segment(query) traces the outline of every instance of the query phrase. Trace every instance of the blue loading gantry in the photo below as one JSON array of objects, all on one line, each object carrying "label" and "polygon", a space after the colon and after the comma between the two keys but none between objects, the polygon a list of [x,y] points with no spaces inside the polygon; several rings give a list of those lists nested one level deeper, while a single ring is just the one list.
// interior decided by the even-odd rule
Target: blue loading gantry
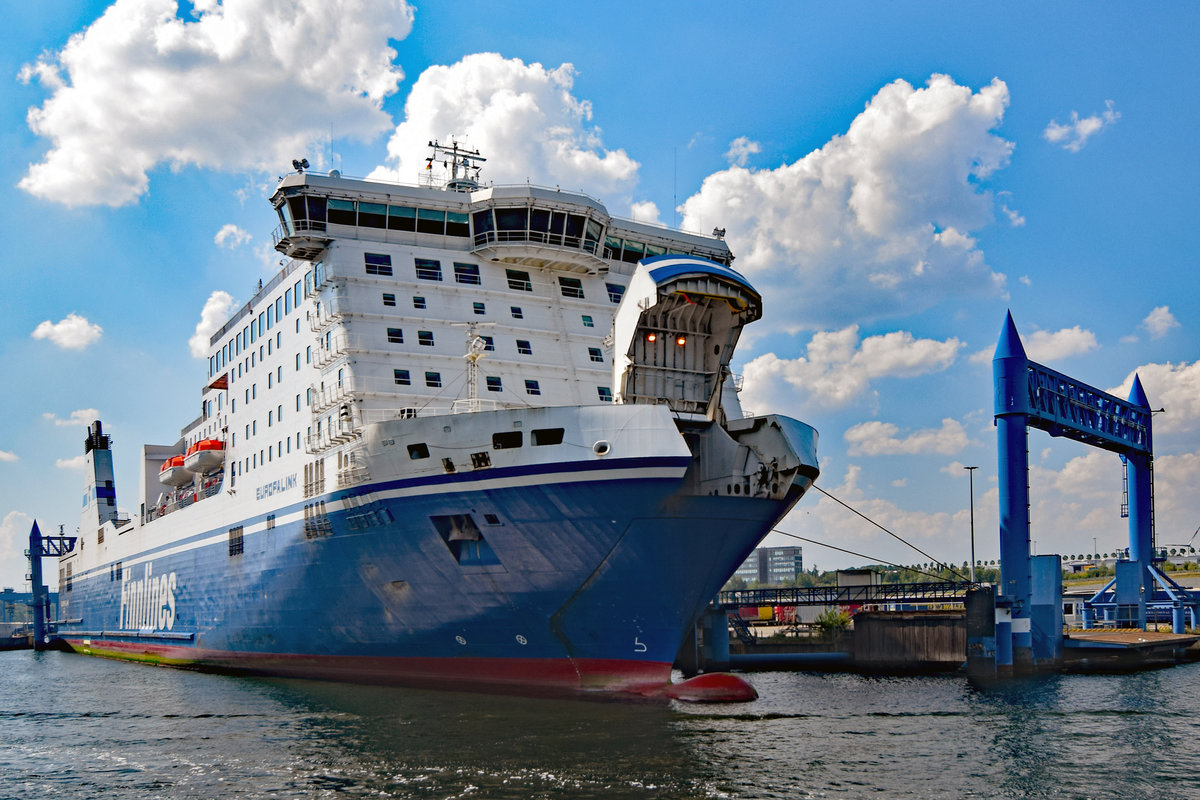
[{"label": "blue loading gantry", "polygon": [[48,619],[49,595],[42,576],[42,558],[59,557],[73,549],[77,537],[59,536],[43,536],[35,520],[29,534],[29,547],[26,553],[30,562],[29,579],[32,585],[34,636],[34,649],[39,650],[45,649],[50,640],[51,624]]},{"label": "blue loading gantry", "polygon": [[1169,613],[1175,634],[1183,632],[1186,611],[1195,627],[1200,596],[1177,585],[1155,566],[1152,478],[1153,460],[1150,405],[1137,375],[1127,401],[1120,399],[1029,360],[1009,312],[993,360],[999,479],[1001,582],[995,597],[995,637],[993,651],[997,672],[1025,671],[1059,662],[1062,656],[1061,562],[1059,556],[1031,556],[1030,543],[1027,430],[1031,427],[1117,453],[1126,464],[1129,514],[1129,558],[1116,563],[1116,578],[1084,604],[1085,627],[1091,627],[1099,611],[1104,622],[1145,629],[1149,609],[1157,619]]}]

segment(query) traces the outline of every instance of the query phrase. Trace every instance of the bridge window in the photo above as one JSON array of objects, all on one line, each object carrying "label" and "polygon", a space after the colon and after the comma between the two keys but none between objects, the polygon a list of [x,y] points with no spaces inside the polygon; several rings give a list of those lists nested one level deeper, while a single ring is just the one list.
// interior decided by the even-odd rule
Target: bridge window
[{"label": "bridge window", "polygon": [[386,227],[387,217],[387,206],[383,204],[363,202],[358,202],[358,224],[361,226],[379,228],[381,229]]},{"label": "bridge window", "polygon": [[387,214],[387,226],[389,230],[416,231],[416,208],[400,206],[389,206]]},{"label": "bridge window", "polygon": [[470,235],[468,215],[464,213],[452,212],[448,211],[446,214],[446,235],[451,236],[466,237]]},{"label": "bridge window", "polygon": [[337,224],[350,226],[354,226],[356,223],[355,202],[351,201],[335,199],[328,200],[328,222],[332,224]]},{"label": "bridge window", "polygon": [[446,233],[446,215],[444,211],[439,210],[419,208],[417,211],[417,232],[423,233],[440,235]]}]

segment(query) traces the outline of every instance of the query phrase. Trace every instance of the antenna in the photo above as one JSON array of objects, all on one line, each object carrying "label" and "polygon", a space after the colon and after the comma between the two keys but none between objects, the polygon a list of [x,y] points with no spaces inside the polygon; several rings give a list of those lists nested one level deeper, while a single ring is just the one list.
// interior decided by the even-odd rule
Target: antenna
[{"label": "antenna", "polygon": [[425,174],[429,172],[436,161],[441,161],[443,166],[450,170],[450,178],[446,184],[447,189],[453,191],[469,192],[479,188],[479,175],[485,158],[478,152],[459,145],[456,139],[452,137],[450,146],[441,145],[436,139],[427,143],[433,153],[426,159]]}]

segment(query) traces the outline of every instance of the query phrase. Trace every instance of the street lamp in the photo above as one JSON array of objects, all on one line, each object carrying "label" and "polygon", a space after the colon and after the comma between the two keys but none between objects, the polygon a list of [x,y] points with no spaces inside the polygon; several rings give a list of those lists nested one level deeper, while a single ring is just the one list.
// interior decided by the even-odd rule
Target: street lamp
[{"label": "street lamp", "polygon": [[973,472],[979,467],[975,466],[965,466],[964,469],[968,470],[970,482],[970,514],[971,548],[970,577],[971,584],[974,584],[976,579],[975,572],[975,548],[974,519],[973,500],[974,496],[973,489]]}]

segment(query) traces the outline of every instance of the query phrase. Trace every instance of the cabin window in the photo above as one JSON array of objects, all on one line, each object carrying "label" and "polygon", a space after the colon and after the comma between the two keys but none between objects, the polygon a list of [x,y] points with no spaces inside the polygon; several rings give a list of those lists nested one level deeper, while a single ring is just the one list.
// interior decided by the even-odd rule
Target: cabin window
[{"label": "cabin window", "polygon": [[618,284],[608,283],[605,284],[610,302],[614,304],[619,304],[622,298],[625,289],[626,288]]},{"label": "cabin window", "polygon": [[612,402],[613,398],[611,390],[609,387],[597,387],[598,396],[601,401],[606,402]]},{"label": "cabin window", "polygon": [[515,306],[510,307],[511,316],[515,319],[523,319],[523,311],[520,307]]},{"label": "cabin window", "polygon": [[522,435],[522,431],[508,431],[493,434],[493,449],[509,449],[521,447],[523,442]]},{"label": "cabin window", "polygon": [[506,269],[507,284],[510,289],[518,291],[532,292],[532,284],[528,272],[510,269]]},{"label": "cabin window", "polygon": [[490,352],[495,350],[493,337],[482,335],[478,337],[483,340],[484,344],[484,350]]},{"label": "cabin window", "polygon": [[582,315],[582,323],[584,327],[590,328],[594,327],[594,322],[592,316],[584,314],[586,315]]},{"label": "cabin window", "polygon": [[473,302],[473,313],[476,315],[485,315],[486,311],[485,303],[481,302]]},{"label": "cabin window", "polygon": [[502,379],[498,376],[486,376],[486,390],[492,392],[502,392]]},{"label": "cabin window", "polygon": [[391,256],[386,254],[364,253],[365,270],[367,275],[388,276],[393,275],[392,268]]},{"label": "cabin window", "polygon": [[538,380],[527,379],[524,381],[526,393],[529,395],[537,396],[541,394],[541,392]]},{"label": "cabin window", "polygon": [[454,272],[456,282],[469,285],[481,285],[479,265],[474,264],[454,262]]},{"label": "cabin window", "polygon": [[402,329],[389,327],[387,330],[387,339],[389,343],[403,343],[404,341]]},{"label": "cabin window", "polygon": [[442,281],[442,275],[440,262],[436,260],[419,258],[415,260],[415,270],[417,279],[421,280],[438,281]]},{"label": "cabin window", "polygon": [[410,372],[406,369],[393,369],[394,377],[394,383],[398,385],[411,385]]},{"label": "cabin window", "polygon": [[600,348],[592,347],[588,347],[589,360],[593,362],[603,363],[603,355]]},{"label": "cabin window", "polygon": [[243,526],[237,526],[228,530],[228,552],[229,556],[243,555],[244,549]]},{"label": "cabin window", "polygon": [[384,306],[394,307],[396,304],[396,299],[395,294],[389,293],[382,293],[382,301]]},{"label": "cabin window", "polygon": [[539,446],[556,445],[562,443],[564,436],[564,428],[553,428],[551,429],[533,429],[531,436],[533,446]]},{"label": "cabin window", "polygon": [[527,355],[532,355],[532,348],[529,340],[521,340],[516,340],[516,345],[518,354]]},{"label": "cabin window", "polygon": [[435,346],[433,331],[419,330],[418,333],[418,343],[422,346]]},{"label": "cabin window", "polygon": [[414,296],[412,299],[414,309],[422,310],[426,308],[426,301],[424,297],[420,296]]},{"label": "cabin window", "polygon": [[558,279],[562,296],[569,298],[583,299],[585,297],[581,280],[576,278],[566,277],[560,276]]},{"label": "cabin window", "polygon": [[442,384],[440,373],[428,371],[425,374],[425,378],[426,386],[432,388],[441,388]]}]

